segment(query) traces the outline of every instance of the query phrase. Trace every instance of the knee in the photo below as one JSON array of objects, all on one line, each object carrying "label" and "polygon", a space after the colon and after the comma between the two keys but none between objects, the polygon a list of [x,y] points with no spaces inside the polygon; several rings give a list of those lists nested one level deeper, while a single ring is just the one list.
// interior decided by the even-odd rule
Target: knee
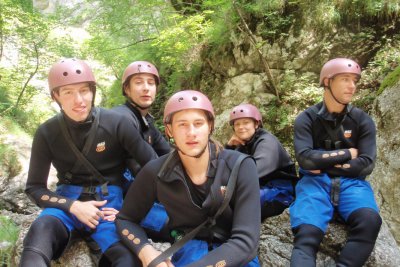
[{"label": "knee", "polygon": [[350,227],[350,234],[358,234],[366,238],[375,240],[379,232],[382,223],[382,219],[377,211],[369,208],[362,208],[352,212],[348,219],[347,223]]},{"label": "knee", "polygon": [[294,237],[294,247],[297,248],[301,249],[305,251],[312,250],[309,252],[316,253],[325,233],[322,230],[315,226],[307,224],[303,224],[293,229]]}]

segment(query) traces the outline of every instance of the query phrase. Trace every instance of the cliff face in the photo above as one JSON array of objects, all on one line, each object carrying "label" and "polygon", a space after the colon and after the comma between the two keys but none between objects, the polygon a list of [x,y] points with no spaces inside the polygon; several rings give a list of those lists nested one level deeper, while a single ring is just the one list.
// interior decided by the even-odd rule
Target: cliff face
[{"label": "cliff face", "polygon": [[397,242],[400,243],[400,209],[398,208],[400,204],[400,189],[399,185],[400,181],[400,115],[398,111],[400,104],[400,82],[396,85],[387,89],[375,100],[374,115],[377,127],[377,145],[378,149],[376,165],[370,179],[377,196],[382,215],[386,221]]}]

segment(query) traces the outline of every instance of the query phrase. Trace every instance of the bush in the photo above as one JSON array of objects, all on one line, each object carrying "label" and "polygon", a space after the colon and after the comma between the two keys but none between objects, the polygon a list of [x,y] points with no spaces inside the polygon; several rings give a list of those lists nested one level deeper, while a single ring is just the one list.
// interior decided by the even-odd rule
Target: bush
[{"label": "bush", "polygon": [[19,229],[9,218],[2,216],[0,216],[0,266],[11,266],[11,255],[19,234]]}]

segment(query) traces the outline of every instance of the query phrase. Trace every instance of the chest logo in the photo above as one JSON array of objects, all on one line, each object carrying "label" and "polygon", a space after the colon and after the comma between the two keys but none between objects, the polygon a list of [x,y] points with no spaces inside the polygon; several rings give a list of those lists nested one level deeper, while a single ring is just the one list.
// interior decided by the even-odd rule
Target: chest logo
[{"label": "chest logo", "polygon": [[99,143],[98,143],[96,148],[96,152],[101,152],[105,150],[106,146],[105,147],[105,142],[101,142]]},{"label": "chest logo", "polygon": [[352,130],[345,130],[344,133],[344,137],[346,138],[350,138],[352,135]]},{"label": "chest logo", "polygon": [[224,196],[225,196],[226,192],[226,186],[221,186],[220,189],[221,195]]}]

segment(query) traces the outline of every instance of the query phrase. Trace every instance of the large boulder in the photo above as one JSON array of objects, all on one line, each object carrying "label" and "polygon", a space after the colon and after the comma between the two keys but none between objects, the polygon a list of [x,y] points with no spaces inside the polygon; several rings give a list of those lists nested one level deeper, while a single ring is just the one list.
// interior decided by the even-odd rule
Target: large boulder
[{"label": "large boulder", "polygon": [[[276,267],[281,266],[289,266],[291,253],[293,246],[293,237],[290,226],[289,214],[287,210],[282,214],[272,218],[268,218],[262,225],[259,249],[259,256],[262,266],[272,266]],[[392,235],[388,229],[387,224],[384,222],[382,226],[373,252],[364,266],[367,267],[395,267],[400,266],[400,251]],[[347,234],[345,225],[335,222],[330,224],[327,232],[320,247],[317,257],[317,266],[332,267],[336,266],[335,261],[346,241]]]},{"label": "large boulder", "polygon": [[377,198],[381,212],[387,223],[397,242],[400,243],[400,209],[398,208],[400,204],[400,189],[399,185],[400,181],[400,113],[397,111],[400,106],[400,82],[397,85],[387,88],[377,98],[375,102],[375,112],[374,117],[377,127],[377,145],[378,149],[376,166],[371,176],[373,178],[371,182],[377,194]]}]

